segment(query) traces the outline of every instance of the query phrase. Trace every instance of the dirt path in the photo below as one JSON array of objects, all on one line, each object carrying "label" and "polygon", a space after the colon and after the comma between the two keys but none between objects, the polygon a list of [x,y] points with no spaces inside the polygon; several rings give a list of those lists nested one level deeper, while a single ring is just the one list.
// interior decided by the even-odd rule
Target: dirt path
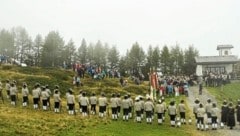
[{"label": "dirt path", "polygon": [[[192,110],[193,108],[194,102],[196,98],[199,98],[200,102],[204,104],[205,105],[207,101],[208,97],[209,98],[213,101],[211,102],[216,102],[216,101],[215,97],[208,92],[204,87],[203,92],[202,96],[201,94],[200,96],[198,92],[198,87],[196,86],[192,87],[190,87],[189,96],[187,100],[189,108]],[[223,129],[219,129],[216,131],[211,130],[202,132],[204,134],[202,135],[217,136],[236,136],[240,135],[240,127],[237,123],[236,127],[234,127],[234,130],[231,130],[227,127],[226,127]],[[204,120],[206,121],[206,116]],[[219,103],[218,106],[220,105]]]}]

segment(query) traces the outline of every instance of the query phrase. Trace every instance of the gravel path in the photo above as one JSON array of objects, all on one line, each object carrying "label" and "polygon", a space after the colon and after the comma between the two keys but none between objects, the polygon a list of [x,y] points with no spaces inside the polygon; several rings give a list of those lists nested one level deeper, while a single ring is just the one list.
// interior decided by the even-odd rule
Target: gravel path
[{"label": "gravel path", "polygon": [[[198,91],[198,87],[196,86],[193,87],[190,87],[189,96],[187,100],[189,108],[191,109],[191,113],[192,111],[195,99],[198,98],[199,98],[200,102],[204,104],[205,105],[207,101],[208,97],[209,98],[213,101],[211,102],[216,102],[215,96],[211,95],[204,87],[202,95],[199,95]],[[240,125],[238,125],[238,122],[236,126],[235,126],[233,130],[231,130],[227,127],[226,127],[223,129],[219,129],[216,131],[211,130],[202,132],[204,134],[202,135],[217,136],[240,136]],[[204,120],[206,121],[206,117],[207,118],[206,116]],[[221,104],[217,104],[218,106]]]}]

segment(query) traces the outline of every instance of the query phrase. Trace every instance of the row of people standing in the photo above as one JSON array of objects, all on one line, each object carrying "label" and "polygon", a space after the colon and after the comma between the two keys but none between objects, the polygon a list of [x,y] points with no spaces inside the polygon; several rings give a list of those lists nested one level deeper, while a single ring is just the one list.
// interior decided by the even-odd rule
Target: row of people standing
[{"label": "row of people standing", "polygon": [[[200,129],[202,130],[209,129],[210,125],[212,128],[212,130],[217,130],[219,124],[221,128],[222,127],[225,125],[227,125],[232,130],[236,123],[235,118],[235,110],[233,106],[233,104],[231,101],[228,105],[226,101],[224,101],[220,111],[216,103],[212,103],[211,99],[208,99],[206,104],[204,107],[203,103],[200,102],[199,99],[196,99],[193,108],[193,112],[197,121],[197,129],[200,130]],[[240,101],[238,101],[238,106],[236,107],[237,117],[237,121],[240,122]],[[206,113],[207,117],[207,121],[204,121],[204,117]],[[221,117],[221,118],[219,117],[220,115]]]},{"label": "row of people standing", "polygon": [[[159,100],[155,106],[155,103],[149,98],[147,98],[145,102],[143,98],[143,97],[140,96],[135,98],[135,102],[133,100],[129,94],[124,96],[122,100],[120,94],[112,94],[112,96],[109,101],[108,99],[103,92],[99,98],[97,98],[94,92],[89,98],[87,97],[85,92],[79,92],[81,93],[77,96],[79,107],[79,112],[81,112],[83,116],[87,116],[89,114],[96,114],[96,105],[100,106],[99,107],[99,117],[104,117],[107,113],[110,114],[111,112],[111,116],[113,120],[117,120],[120,116],[121,111],[122,109],[122,118],[124,121],[128,121],[129,119],[133,117],[133,113],[135,113],[135,116],[136,122],[142,122],[143,116],[144,118],[144,112],[145,114],[147,123],[151,124],[155,113],[157,114],[158,122],[160,125],[165,119],[165,114],[167,110],[169,115],[171,119],[170,125],[175,126],[176,124],[176,117],[179,111],[180,117],[180,118],[179,122],[182,123],[186,124],[185,114],[186,110],[186,108],[183,99],[181,102],[177,107],[175,103],[173,100],[167,108],[166,102],[164,102],[164,99]],[[75,97],[72,91],[70,89],[66,95],[67,96],[68,112],[71,115],[75,114]]]},{"label": "row of people standing", "polygon": [[[76,99],[72,89],[69,89],[66,95],[68,114],[72,115],[77,113],[75,107],[78,102],[79,108],[79,113],[80,111],[84,117],[90,114],[97,114],[97,105],[98,107],[98,113],[99,117],[103,117],[111,113],[112,120],[117,120],[121,116],[120,113],[122,113],[122,120],[127,121],[135,115],[136,122],[142,122],[145,113],[146,118],[146,122],[150,124],[153,122],[153,118],[155,113],[157,114],[157,123],[162,124],[165,119],[165,113],[167,112],[171,120],[170,124],[175,127],[176,121],[176,117],[179,110],[180,117],[182,123],[186,123],[185,118],[185,113],[186,109],[183,100],[177,107],[173,100],[168,107],[166,103],[163,98],[155,104],[150,98],[146,98],[146,101],[144,101],[144,98],[140,96],[135,98],[134,102],[130,94],[124,96],[122,100],[120,94],[112,94],[112,96],[108,101],[108,99],[103,92],[99,98],[98,98],[94,92],[89,98],[86,96],[86,92],[81,91],[79,95],[78,95]],[[48,86],[41,86],[37,83],[32,91],[33,105],[33,109],[40,109],[40,103],[42,103],[42,110],[48,110],[51,108],[50,101],[51,96],[53,96],[54,106],[54,112],[59,113],[62,108],[62,101],[58,86],[55,85],[54,94],[52,94]],[[16,106],[16,102],[18,91],[16,86],[16,82],[11,82],[7,81],[6,86],[7,91],[10,96],[11,104]],[[22,87],[22,106],[27,107],[29,104],[29,92],[28,87],[25,82]],[[9,84],[10,87],[8,91]]]}]

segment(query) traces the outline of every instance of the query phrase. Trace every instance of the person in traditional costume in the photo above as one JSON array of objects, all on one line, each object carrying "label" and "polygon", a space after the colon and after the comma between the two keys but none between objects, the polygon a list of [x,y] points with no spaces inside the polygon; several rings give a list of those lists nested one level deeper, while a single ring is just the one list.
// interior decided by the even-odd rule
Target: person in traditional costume
[{"label": "person in traditional costume", "polygon": [[231,128],[229,129],[233,129],[233,128],[235,125],[236,124],[235,119],[235,110],[232,103],[230,102],[228,107],[227,122],[227,126]]}]

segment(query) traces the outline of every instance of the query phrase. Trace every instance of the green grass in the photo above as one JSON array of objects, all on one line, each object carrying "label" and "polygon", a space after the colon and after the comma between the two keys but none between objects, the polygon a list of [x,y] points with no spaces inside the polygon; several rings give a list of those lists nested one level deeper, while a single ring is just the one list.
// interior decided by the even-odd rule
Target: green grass
[{"label": "green grass", "polygon": [[218,102],[221,103],[224,101],[222,100],[232,101],[235,105],[238,99],[240,99],[240,81],[236,81],[238,82],[234,82],[221,87],[208,87],[207,89],[211,94],[215,96]]},{"label": "green grass", "polygon": [[[67,102],[63,98],[63,112],[59,114],[56,114],[52,111],[33,110],[32,105],[32,99],[30,96],[30,106],[26,108],[22,108],[21,103],[21,94],[19,94],[19,99],[17,107],[11,106],[9,100],[5,100],[4,104],[0,102],[0,135],[7,136],[17,135],[22,136],[30,136],[34,135],[38,136],[45,135],[49,136],[53,135],[60,136],[74,136],[78,135],[91,136],[155,136],[163,135],[174,136],[194,136],[207,135],[204,133],[196,131],[195,125],[184,125],[180,128],[174,128],[170,127],[169,118],[166,113],[166,121],[162,126],[157,125],[156,115],[153,125],[147,125],[144,119],[141,124],[136,122],[132,119],[128,122],[123,122],[121,117],[118,121],[112,121],[109,116],[102,119],[94,116],[83,118],[78,112],[76,116],[68,116],[65,106]],[[149,91],[148,82],[144,82],[142,85],[138,86],[129,80],[129,86],[121,88],[119,84],[119,79],[105,79],[102,81],[97,81],[93,80],[89,77],[82,79],[84,86],[79,88],[74,87],[72,84],[72,76],[75,74],[70,70],[63,70],[47,68],[24,68],[9,66],[1,67],[0,68],[0,78],[3,82],[4,79],[17,80],[19,91],[23,82],[27,82],[31,91],[33,85],[37,82],[44,84],[49,84],[52,88],[57,82],[60,86],[63,97],[67,88],[73,87],[77,96],[80,90],[85,90],[89,94],[93,92],[100,94],[102,91],[106,93],[108,97],[114,92],[117,92],[122,94],[131,93],[133,98],[137,95],[144,95]],[[184,95],[175,99],[177,104],[182,99],[186,99]],[[188,108],[187,113],[187,117],[192,116]],[[166,98],[167,104],[173,98]],[[78,105],[75,106],[78,110]],[[4,96],[6,93],[4,89]]]}]

